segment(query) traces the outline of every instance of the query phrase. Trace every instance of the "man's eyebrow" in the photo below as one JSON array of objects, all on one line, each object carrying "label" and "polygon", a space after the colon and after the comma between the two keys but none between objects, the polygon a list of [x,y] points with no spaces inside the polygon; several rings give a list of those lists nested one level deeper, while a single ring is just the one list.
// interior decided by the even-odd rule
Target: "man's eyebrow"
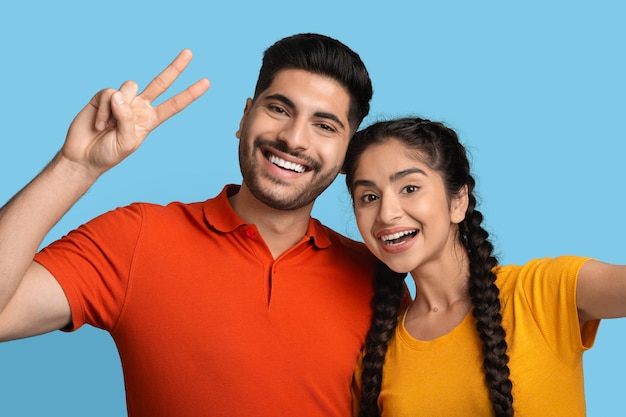
[{"label": "man's eyebrow", "polygon": [[328,119],[333,121],[337,123],[342,129],[346,129],[343,123],[335,114],[323,112],[316,112],[314,115],[317,117]]},{"label": "man's eyebrow", "polygon": [[[296,108],[295,103],[290,99],[282,94],[277,93],[270,95],[266,96],[265,99],[276,100],[281,102],[288,107],[292,109]],[[314,116],[331,120],[339,124],[342,129],[345,129],[345,125],[335,114],[326,112],[315,112]]]},{"label": "man's eyebrow", "polygon": [[276,100],[277,100],[281,102],[287,106],[291,108],[295,108],[296,107],[294,102],[287,97],[281,94],[276,93],[278,94],[273,94],[265,97],[265,99]]}]

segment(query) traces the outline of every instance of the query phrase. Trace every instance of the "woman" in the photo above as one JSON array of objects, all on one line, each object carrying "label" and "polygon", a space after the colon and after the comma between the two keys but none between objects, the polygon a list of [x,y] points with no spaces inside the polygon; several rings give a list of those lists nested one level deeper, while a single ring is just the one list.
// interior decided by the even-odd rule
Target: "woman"
[{"label": "woman", "polygon": [[[344,165],[347,186],[352,196],[358,228],[367,246],[390,270],[379,274],[373,303],[375,312],[363,355],[355,374],[355,416],[547,416],[585,416],[582,364],[582,353],[593,345],[600,318],[626,317],[626,267],[607,264],[586,258],[572,256],[533,260],[523,266],[500,266],[486,232],[481,226],[482,216],[475,208],[474,184],[466,152],[454,131],[439,123],[417,118],[406,118],[377,123],[358,133],[351,141]],[[398,311],[403,290],[402,280],[408,271],[415,282],[416,294],[413,302],[405,311]]]}]

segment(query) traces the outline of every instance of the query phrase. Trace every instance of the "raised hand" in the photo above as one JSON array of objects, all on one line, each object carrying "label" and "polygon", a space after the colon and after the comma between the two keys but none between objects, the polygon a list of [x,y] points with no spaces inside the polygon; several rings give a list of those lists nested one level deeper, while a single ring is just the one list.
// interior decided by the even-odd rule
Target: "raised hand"
[{"label": "raised hand", "polygon": [[209,88],[209,80],[202,79],[154,108],[151,103],[168,89],[189,63],[192,55],[189,50],[183,50],[162,73],[153,79],[140,95],[136,83],[128,81],[117,90],[107,89],[98,92],[72,122],[62,149],[38,175],[0,209],[0,341],[30,336],[65,327],[71,321],[71,312],[65,294],[52,274],[35,262],[33,258],[44,237],[57,222],[88,189],[102,173],[118,163],[140,146],[149,133],[167,119],[180,111],[203,94]]},{"label": "raised hand", "polygon": [[138,96],[138,88],[135,82],[127,81],[117,91],[109,88],[99,91],[75,118],[69,128],[65,143],[60,153],[61,157],[83,168],[88,175],[96,177],[117,164],[139,147],[150,132],[173,115],[181,111],[207,91],[210,84],[208,79],[204,78],[153,108],[152,103],[169,88],[190,62],[192,55],[191,50],[185,49],[156,77],[148,85]]}]

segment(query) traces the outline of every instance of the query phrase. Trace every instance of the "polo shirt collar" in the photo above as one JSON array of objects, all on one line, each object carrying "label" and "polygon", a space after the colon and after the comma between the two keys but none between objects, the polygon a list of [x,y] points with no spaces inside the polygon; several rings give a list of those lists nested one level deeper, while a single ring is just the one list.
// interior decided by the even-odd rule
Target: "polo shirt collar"
[{"label": "polo shirt collar", "polygon": [[[211,228],[224,233],[230,233],[242,227],[248,226],[238,215],[233,209],[227,198],[235,194],[239,191],[240,185],[228,184],[222,190],[216,197],[205,201],[204,206],[204,216],[207,223]],[[311,241],[318,249],[327,248],[331,243],[328,233],[324,226],[316,219],[310,217],[307,231],[302,241]]]}]

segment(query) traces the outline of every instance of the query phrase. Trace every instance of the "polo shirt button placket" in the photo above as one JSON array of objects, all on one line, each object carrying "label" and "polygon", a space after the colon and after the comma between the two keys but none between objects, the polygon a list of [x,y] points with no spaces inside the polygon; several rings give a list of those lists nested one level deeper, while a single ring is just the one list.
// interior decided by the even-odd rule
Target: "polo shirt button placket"
[{"label": "polo shirt button placket", "polygon": [[245,231],[245,235],[249,238],[253,238],[255,236],[255,232],[254,229],[250,228],[247,228]]}]

